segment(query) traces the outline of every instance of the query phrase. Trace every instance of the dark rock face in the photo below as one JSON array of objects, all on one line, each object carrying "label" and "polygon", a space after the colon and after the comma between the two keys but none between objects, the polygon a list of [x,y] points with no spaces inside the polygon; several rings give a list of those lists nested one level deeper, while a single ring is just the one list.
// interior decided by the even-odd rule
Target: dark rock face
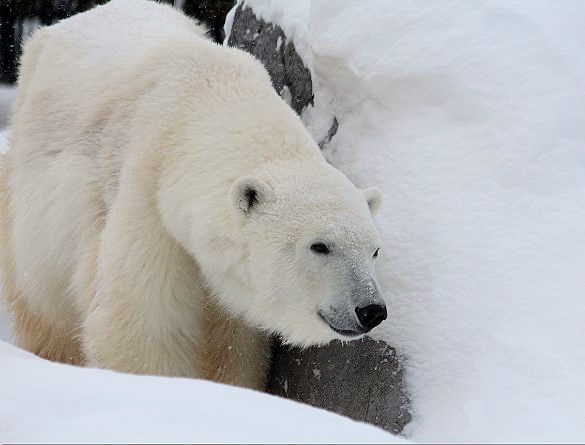
[{"label": "dark rock face", "polygon": [[377,425],[395,434],[400,432],[412,418],[408,410],[409,400],[403,389],[404,372],[402,359],[393,348],[381,341],[376,342],[368,338],[345,344],[335,341],[325,347],[315,347],[306,349],[290,348],[279,345],[275,347],[275,355],[268,382],[268,392],[330,410],[349,417]]},{"label": "dark rock face", "polygon": [[251,8],[243,8],[241,4],[236,10],[233,27],[227,45],[240,48],[254,55],[264,63],[272,79],[273,85],[276,91],[281,94],[285,86],[289,89],[291,96],[291,107],[299,114],[307,104],[312,104],[313,98],[311,75],[296,52],[292,42],[288,42],[281,28],[257,18]]},{"label": "dark rock face", "polygon": [[[404,373],[404,359],[392,347],[381,341],[375,341],[367,337],[362,340],[347,343],[333,342],[326,346],[303,349],[284,346],[275,338],[273,349],[273,360],[267,387],[268,392],[330,410],[352,418],[377,425],[395,434],[400,432],[411,419],[409,398],[405,390]],[[258,19],[250,8],[244,8],[240,5],[236,11],[228,45],[244,49],[257,57],[267,68],[276,91],[284,97],[283,90],[287,87],[291,94],[291,107],[299,114],[313,99],[311,75],[296,52],[293,44],[287,40],[281,28]],[[331,128],[318,143],[321,148],[327,145],[338,130],[338,121],[334,118]]]},{"label": "dark rock face", "polygon": [[221,43],[224,38],[223,25],[225,21],[225,16],[234,5],[236,0],[185,0],[183,6],[183,10],[186,14],[195,18],[203,22],[210,29],[210,35],[216,42]]}]

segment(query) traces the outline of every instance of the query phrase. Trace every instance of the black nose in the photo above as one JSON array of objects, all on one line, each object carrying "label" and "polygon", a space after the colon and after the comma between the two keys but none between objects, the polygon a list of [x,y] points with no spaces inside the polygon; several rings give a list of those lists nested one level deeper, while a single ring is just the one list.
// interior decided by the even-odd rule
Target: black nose
[{"label": "black nose", "polygon": [[387,310],[385,305],[374,304],[363,307],[358,307],[355,311],[357,315],[359,323],[365,328],[370,330],[377,326],[384,320],[387,318]]}]

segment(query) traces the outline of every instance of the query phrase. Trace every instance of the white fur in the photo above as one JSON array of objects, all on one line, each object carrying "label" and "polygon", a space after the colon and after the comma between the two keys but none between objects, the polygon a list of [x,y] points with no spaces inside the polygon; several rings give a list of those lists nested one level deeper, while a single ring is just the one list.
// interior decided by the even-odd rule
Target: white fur
[{"label": "white fur", "polygon": [[[287,342],[307,345],[344,337],[334,333],[316,313],[332,311],[331,320],[350,318],[355,305],[381,301],[374,276],[372,255],[379,244],[368,207],[377,208],[378,195],[369,190],[365,196],[325,160],[296,115],[275,93],[262,65],[240,50],[220,47],[202,38],[202,29],[170,7],[143,0],[115,0],[36,33],[25,47],[12,123],[12,147],[8,156],[13,264],[15,285],[33,310],[83,328],[84,350],[89,363],[126,371],[178,375],[201,375],[195,351],[201,344],[201,305],[210,296],[231,314],[254,326],[282,335]],[[315,255],[309,245],[321,239],[335,247],[330,256]],[[246,187],[256,188],[254,204],[248,209]]]}]

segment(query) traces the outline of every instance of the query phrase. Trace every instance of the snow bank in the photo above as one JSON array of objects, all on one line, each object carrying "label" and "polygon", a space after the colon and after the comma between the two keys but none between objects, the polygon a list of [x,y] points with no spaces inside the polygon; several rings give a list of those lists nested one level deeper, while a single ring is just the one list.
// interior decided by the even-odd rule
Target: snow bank
[{"label": "snow bank", "polygon": [[[231,32],[235,11],[241,3],[252,6],[256,16],[268,22],[277,23],[282,27],[283,31],[287,37],[292,40],[299,55],[310,57],[311,53],[309,45],[309,40],[305,37],[309,34],[310,14],[310,10],[311,0],[305,0],[286,1],[278,0],[258,0],[252,1],[237,0],[234,7],[230,11],[227,16],[225,21],[224,30],[225,35],[224,44],[227,44]],[[310,66],[310,60],[302,58],[306,65]]]},{"label": "snow bank", "polygon": [[199,380],[128,375],[105,370],[87,369],[48,362],[0,341],[0,442],[86,443],[113,442],[156,443],[353,443],[407,443],[372,426],[356,422],[329,412],[261,393]]},{"label": "snow bank", "polygon": [[[377,220],[383,239],[378,275],[389,302],[391,316],[376,334],[405,350],[410,359],[409,379],[416,416],[408,431],[416,441],[585,441],[585,298],[585,71],[585,4],[568,0],[548,1],[493,0],[482,2],[417,2],[393,0],[294,2],[302,12],[269,0],[246,0],[246,4],[285,29],[293,29],[298,52],[312,70],[318,115],[327,113],[338,117],[339,130],[328,150],[327,158],[361,186],[379,184],[385,195],[385,205]],[[311,125],[311,112],[304,116]]]}]

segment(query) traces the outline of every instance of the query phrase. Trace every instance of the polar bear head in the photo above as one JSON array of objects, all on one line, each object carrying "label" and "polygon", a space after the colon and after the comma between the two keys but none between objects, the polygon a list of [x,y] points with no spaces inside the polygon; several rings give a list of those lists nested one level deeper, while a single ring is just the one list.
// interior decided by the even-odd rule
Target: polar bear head
[{"label": "polar bear head", "polygon": [[380,247],[380,240],[371,218],[380,206],[382,196],[374,189],[359,190],[341,173],[325,162],[310,163],[300,162],[296,166],[289,163],[268,166],[252,175],[239,178],[232,185],[229,198],[239,229],[242,253],[239,270],[244,274],[248,291],[239,298],[223,298],[224,305],[253,324],[281,335],[285,342],[302,345],[322,344],[334,339],[350,340],[367,333],[387,317],[386,307],[375,276],[374,266]]}]

